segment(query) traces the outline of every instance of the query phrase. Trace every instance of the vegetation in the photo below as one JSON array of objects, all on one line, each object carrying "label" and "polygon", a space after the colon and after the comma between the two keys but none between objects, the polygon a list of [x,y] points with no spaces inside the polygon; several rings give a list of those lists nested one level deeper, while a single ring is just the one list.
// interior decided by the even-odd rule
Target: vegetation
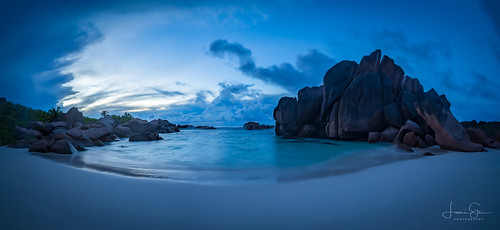
[{"label": "vegetation", "polygon": [[104,117],[110,114],[108,112],[107,110],[103,110],[100,115],[102,116],[100,117]]},{"label": "vegetation", "polygon": [[1,145],[15,143],[12,132],[16,125],[25,127],[32,121],[40,121],[44,122],[52,120],[50,119],[59,111],[55,108],[51,113],[40,110],[29,108],[18,104],[14,104],[8,101],[4,98],[0,98],[0,139]]},{"label": "vegetation", "polygon": [[461,122],[461,123],[464,128],[468,128],[469,127],[481,129],[485,132],[487,136],[492,137],[494,137],[496,134],[500,129],[500,122],[488,122],[482,121],[478,122],[475,120],[471,121],[467,121]]},{"label": "vegetation", "polygon": [[129,113],[126,112],[122,115],[111,115],[111,116],[115,121],[118,124],[122,124],[127,122],[135,118]]},{"label": "vegetation", "polygon": [[[57,121],[58,117],[63,113],[60,107],[50,109],[46,112],[42,110],[29,108],[25,106],[18,104],[14,104],[8,101],[4,98],[0,98],[0,145],[5,145],[15,143],[15,139],[13,137],[13,130],[15,126],[27,127],[32,121],[50,122]],[[97,121],[97,119],[86,117],[84,117],[86,123],[89,123]]]}]

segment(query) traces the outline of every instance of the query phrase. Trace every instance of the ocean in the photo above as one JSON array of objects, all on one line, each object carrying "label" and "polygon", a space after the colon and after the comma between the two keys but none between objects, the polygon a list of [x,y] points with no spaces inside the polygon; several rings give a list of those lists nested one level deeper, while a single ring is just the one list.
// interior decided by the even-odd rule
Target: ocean
[{"label": "ocean", "polygon": [[101,147],[91,147],[87,150],[71,156],[54,156],[58,160],[76,166],[129,176],[156,178],[198,183],[245,183],[282,182],[327,176],[346,173],[381,164],[403,159],[416,157],[407,153],[387,153],[388,143],[371,144],[363,142],[305,138],[293,139],[283,139],[275,135],[273,130],[248,130],[238,127],[220,127],[214,130],[182,129],[181,132],[160,134],[164,140],[148,142],[129,142],[127,138],[121,139]]}]

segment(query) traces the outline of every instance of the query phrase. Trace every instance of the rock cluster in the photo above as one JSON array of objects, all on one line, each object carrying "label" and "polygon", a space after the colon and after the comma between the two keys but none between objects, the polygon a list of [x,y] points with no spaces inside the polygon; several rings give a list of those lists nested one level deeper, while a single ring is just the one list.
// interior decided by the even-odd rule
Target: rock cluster
[{"label": "rock cluster", "polygon": [[96,146],[101,146],[105,143],[115,141],[119,138],[129,138],[129,141],[145,141],[162,140],[157,133],[166,133],[179,132],[179,128],[175,125],[165,120],[159,119],[150,122],[138,119],[133,119],[123,124],[117,124],[111,116],[106,116],[100,119],[96,122],[84,125],[85,121],[81,112],[76,108],[71,108],[68,112],[59,117],[59,121],[42,123],[41,121],[33,122],[26,128],[16,126],[13,133],[18,142],[10,147],[28,148],[32,152],[51,152],[65,154],[69,154],[85,150],[85,147]]},{"label": "rock cluster", "polygon": [[355,61],[341,61],[327,71],[323,79],[323,85],[318,87],[305,87],[298,92],[297,98],[287,97],[281,98],[273,114],[276,121],[275,130],[277,135],[288,135],[306,137],[329,138],[347,140],[367,140],[371,142],[385,141],[412,147],[426,147],[437,144],[444,149],[472,152],[483,150],[483,145],[470,138],[468,133],[455,118],[449,109],[451,105],[445,95],[439,95],[433,88],[425,93],[418,79],[407,76],[401,67],[395,64],[393,59],[386,56],[381,59],[381,50],[376,50],[368,56],[364,56],[358,65]]},{"label": "rock cluster", "polygon": [[247,122],[243,127],[247,130],[259,130],[268,129],[272,129],[275,127],[272,125],[262,125],[256,122]]}]

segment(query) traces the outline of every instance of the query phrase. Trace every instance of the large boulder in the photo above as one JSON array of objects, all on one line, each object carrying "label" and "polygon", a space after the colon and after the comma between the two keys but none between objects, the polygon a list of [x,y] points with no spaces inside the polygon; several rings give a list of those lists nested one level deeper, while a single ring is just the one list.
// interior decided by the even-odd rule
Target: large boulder
[{"label": "large boulder", "polygon": [[51,145],[55,142],[44,139],[41,140],[36,142],[30,146],[29,147],[29,152],[35,152],[48,153],[50,150]]},{"label": "large boulder", "polygon": [[322,102],[323,98],[323,86],[319,87],[306,87],[302,89],[298,92],[297,111],[297,118],[299,125],[308,124],[313,124],[318,115],[321,111]]},{"label": "large boulder", "polygon": [[[368,56],[364,56],[360,62],[359,65],[356,70],[355,77],[365,73],[379,73],[380,62],[381,56],[381,50],[377,49]],[[392,90],[392,85],[391,87],[391,92]]]},{"label": "large boulder", "polygon": [[366,73],[355,78],[348,88],[340,101],[338,116],[339,121],[338,134],[341,139],[349,139],[366,138],[368,133],[374,131],[380,132],[387,127],[384,116],[384,107],[393,101],[392,87],[391,82],[386,75],[382,75],[377,73]]},{"label": "large boulder", "polygon": [[29,139],[38,139],[43,135],[38,131],[24,128],[16,125],[13,131],[13,137],[18,140]]},{"label": "large boulder", "polygon": [[144,141],[149,141],[160,140],[164,139],[160,137],[157,132],[145,132],[141,133],[136,133],[132,135],[129,139],[129,141],[133,142]]},{"label": "large boulder", "polygon": [[440,147],[444,149],[468,152],[478,152],[484,150],[482,144],[473,143],[470,139],[466,131],[453,115],[446,105],[446,104],[433,88],[425,93],[425,100],[419,103],[415,103],[416,107],[418,113],[432,129],[435,133],[435,141]]},{"label": "large boulder", "polygon": [[50,125],[55,129],[67,129],[68,127],[68,123],[65,121],[59,121],[55,122],[51,122]]},{"label": "large boulder", "polygon": [[111,116],[107,115],[103,117],[98,120],[98,123],[100,123],[106,126],[109,126],[114,127],[116,123],[116,122]]},{"label": "large boulder", "polygon": [[327,123],[325,128],[326,134],[327,137],[336,139],[339,138],[339,131],[338,133],[339,127],[339,119],[338,114],[340,102],[336,102],[333,107],[331,111],[328,119],[328,123]]},{"label": "large boulder", "polygon": [[62,140],[57,140],[50,148],[50,152],[52,152],[62,154],[72,154],[77,152],[79,150],[76,150],[76,149],[69,140],[64,139]]},{"label": "large boulder", "polygon": [[150,132],[156,131],[158,127],[145,120],[143,120],[135,118],[122,125],[130,128],[133,133],[137,133]]},{"label": "large boulder", "polygon": [[96,128],[89,128],[85,130],[82,130],[83,134],[84,134],[93,141],[100,139],[108,135],[112,134],[113,130],[113,127],[109,126],[102,126],[104,127]]},{"label": "large boulder", "polygon": [[385,105],[384,109],[384,113],[385,121],[387,124],[392,126],[399,127],[402,125],[402,120],[401,115],[399,111],[399,109],[395,102],[391,102],[390,104]]},{"label": "large boulder", "polygon": [[129,127],[121,126],[123,125],[119,125],[115,127],[114,126],[113,132],[117,137],[122,138],[126,138],[130,136],[132,132],[130,128]]},{"label": "large boulder", "polygon": [[481,129],[478,129],[470,127],[466,129],[467,133],[469,136],[472,142],[480,144],[486,147],[491,148],[494,141],[491,138],[487,137],[486,133]]},{"label": "large boulder", "polygon": [[339,101],[348,85],[350,84],[353,78],[358,65],[355,61],[341,61],[328,70],[323,79],[323,98],[321,107],[320,120],[325,121],[329,117],[335,103],[335,102]]},{"label": "large boulder", "polygon": [[66,135],[67,135],[73,139],[72,144],[75,146],[88,147],[93,146],[93,142],[84,132],[84,131],[77,127],[71,129],[66,131]]},{"label": "large boulder", "polygon": [[169,121],[161,119],[155,119],[157,120],[153,120],[150,122],[156,130],[158,130],[159,133],[169,133],[178,132],[180,131],[175,124],[169,122]]},{"label": "large boulder", "polygon": [[71,107],[67,112],[65,116],[65,119],[67,123],[69,128],[82,126],[85,122],[82,112],[78,111],[79,110],[75,107]]},{"label": "large boulder", "polygon": [[392,83],[393,95],[398,95],[400,90],[401,90],[402,81],[404,76],[404,72],[402,68],[394,63],[394,60],[384,55],[381,62],[380,67],[380,73],[385,75],[388,76]]},{"label": "large boulder", "polygon": [[277,106],[273,112],[273,116],[276,121],[275,131],[277,135],[283,135],[288,134],[293,136],[297,135],[299,130],[299,126],[297,116],[297,99],[289,97],[284,97],[280,99],[280,100]]}]

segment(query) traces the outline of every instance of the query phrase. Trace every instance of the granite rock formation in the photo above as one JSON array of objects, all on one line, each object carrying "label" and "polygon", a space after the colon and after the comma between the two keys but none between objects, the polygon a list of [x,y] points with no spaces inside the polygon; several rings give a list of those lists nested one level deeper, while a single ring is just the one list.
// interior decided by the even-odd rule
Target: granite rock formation
[{"label": "granite rock formation", "polygon": [[299,91],[297,98],[289,97],[284,97],[280,99],[274,111],[273,115],[276,122],[275,131],[277,135],[284,135],[339,139],[344,140],[370,140],[370,142],[384,141],[411,147],[427,147],[435,143],[444,149],[472,152],[483,151],[483,145],[472,142],[467,132],[455,118],[450,110],[451,104],[445,95],[440,95],[433,89],[425,92],[418,79],[407,76],[401,67],[395,64],[394,60],[386,56],[382,56],[380,50],[376,50],[369,55],[363,57],[359,64],[353,61],[341,61],[328,70],[323,79],[323,85],[318,87],[306,87]]}]

